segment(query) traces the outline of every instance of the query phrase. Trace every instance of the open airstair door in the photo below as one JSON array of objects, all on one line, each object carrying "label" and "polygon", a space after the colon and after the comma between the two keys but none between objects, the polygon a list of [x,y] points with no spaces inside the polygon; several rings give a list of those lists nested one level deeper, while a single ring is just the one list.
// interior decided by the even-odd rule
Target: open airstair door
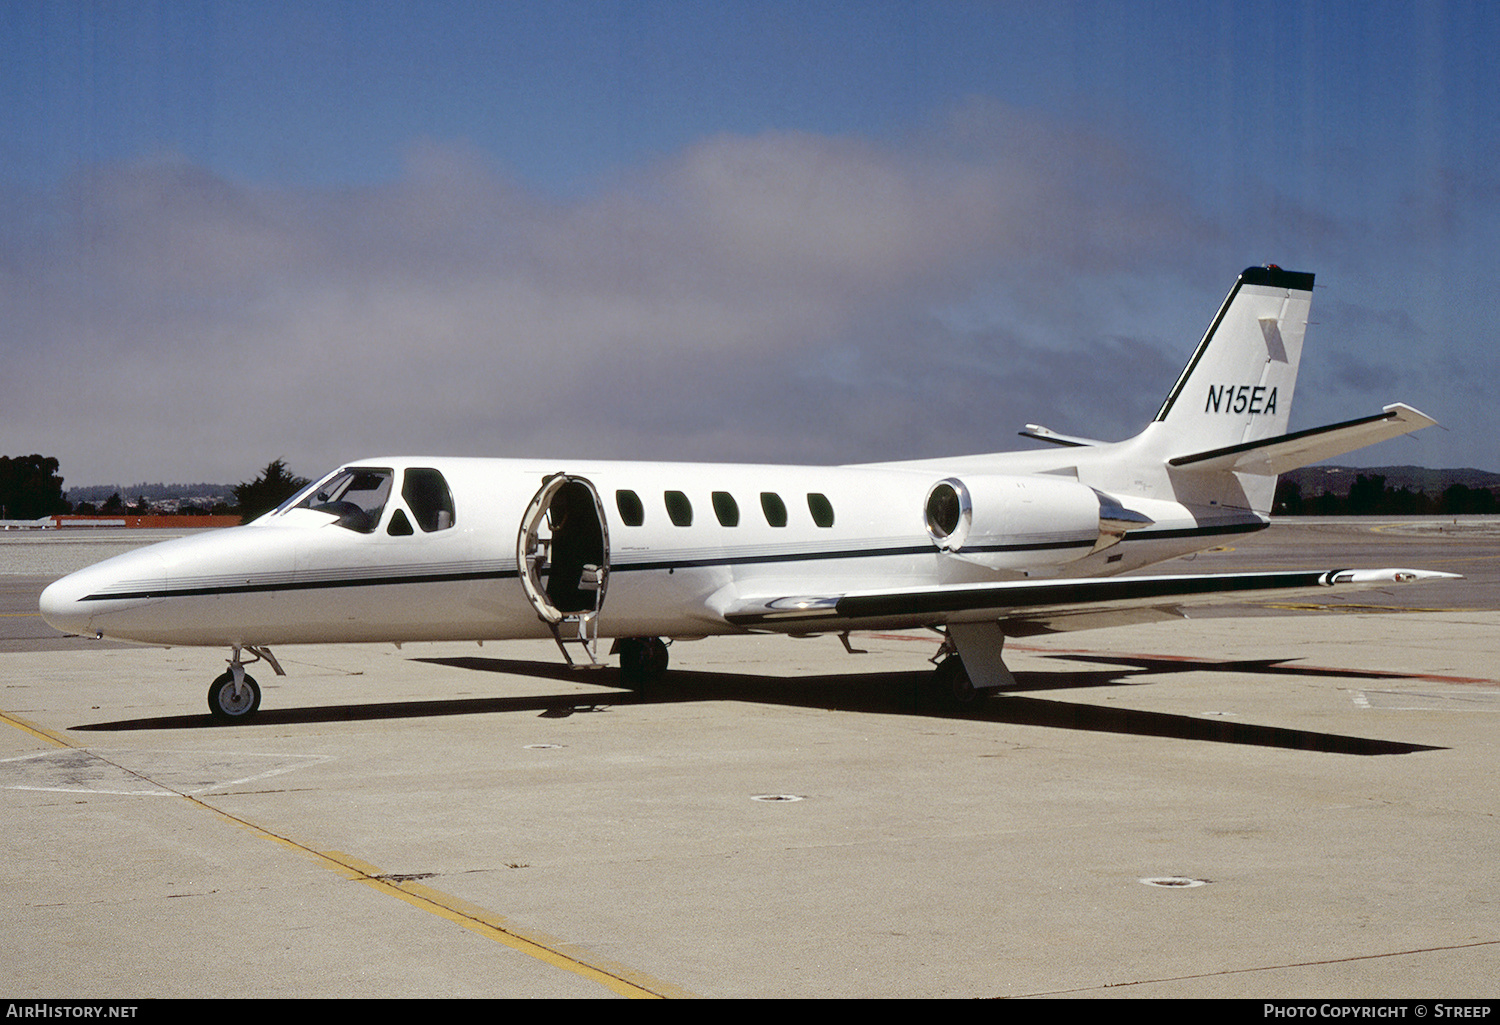
[{"label": "open airstair door", "polygon": [[[608,572],[609,546],[606,518],[598,492],[588,480],[560,473],[549,476],[529,504],[520,524],[517,545],[518,570],[523,590],[540,619],[548,625],[567,662],[574,667],[597,667],[597,619],[605,597]],[[575,659],[568,647],[577,644],[586,658]]]}]

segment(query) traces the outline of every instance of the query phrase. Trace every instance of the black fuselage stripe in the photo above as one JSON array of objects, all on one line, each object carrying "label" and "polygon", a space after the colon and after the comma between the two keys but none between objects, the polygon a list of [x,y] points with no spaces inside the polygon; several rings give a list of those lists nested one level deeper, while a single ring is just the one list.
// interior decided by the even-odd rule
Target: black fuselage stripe
[{"label": "black fuselage stripe", "polygon": [[860,595],[841,598],[835,608],[840,618],[868,618],[901,614],[924,614],[985,609],[1011,609],[1108,601],[1133,601],[1185,597],[1198,594],[1313,587],[1326,584],[1330,575],[1325,571],[1290,571],[1251,575],[1208,575],[1186,578],[1135,578],[1124,576],[1105,581],[1065,582],[1021,589],[998,586],[992,591],[973,589],[912,595]]},{"label": "black fuselage stripe", "polygon": [[[439,584],[511,579],[520,576],[516,569],[381,575],[332,579],[220,585],[180,586],[117,592],[98,592],[82,597],[79,601],[104,601],[194,597],[421,584]],[[867,550],[845,549],[800,553],[741,556],[725,556],[613,564],[610,569],[611,574],[634,572],[705,568],[936,554],[938,550],[929,544]],[[1252,522],[1219,527],[1131,532],[1124,541],[1161,540],[1256,532],[1267,524]],[[963,549],[966,554],[1038,551],[1091,547],[1095,542],[1091,539],[1034,544],[990,545]]]},{"label": "black fuselage stripe", "polygon": [[130,599],[192,597],[398,585],[443,583],[512,578],[519,576],[516,570],[483,571],[356,577],[326,580],[282,581],[258,584],[248,581],[244,584],[171,587],[124,592],[99,592],[83,597],[79,601],[104,601]]}]

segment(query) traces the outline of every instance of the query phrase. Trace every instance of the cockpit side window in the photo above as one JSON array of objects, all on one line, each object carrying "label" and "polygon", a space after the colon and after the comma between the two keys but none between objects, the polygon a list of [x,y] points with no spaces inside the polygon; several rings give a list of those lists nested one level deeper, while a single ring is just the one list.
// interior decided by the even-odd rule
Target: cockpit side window
[{"label": "cockpit side window", "polygon": [[375,530],[391,492],[393,473],[391,469],[351,467],[336,474],[299,502],[297,506],[335,515],[339,526],[361,533],[370,533]]},{"label": "cockpit side window", "polygon": [[405,474],[402,495],[422,531],[431,532],[451,528],[456,522],[454,502],[451,491],[444,478],[438,470],[430,468],[409,468]]},{"label": "cockpit side window", "polygon": [[404,510],[399,507],[393,512],[385,533],[391,536],[412,536],[415,532]]}]

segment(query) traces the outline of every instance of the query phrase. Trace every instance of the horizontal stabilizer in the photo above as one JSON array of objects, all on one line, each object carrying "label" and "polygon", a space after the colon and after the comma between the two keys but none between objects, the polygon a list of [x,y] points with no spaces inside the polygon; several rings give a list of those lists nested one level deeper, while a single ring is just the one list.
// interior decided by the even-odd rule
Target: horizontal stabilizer
[{"label": "horizontal stabilizer", "polygon": [[1036,424],[1026,424],[1023,430],[1018,432],[1019,436],[1067,447],[1097,447],[1104,443],[1091,439],[1060,434],[1046,427]]},{"label": "horizontal stabilizer", "polygon": [[1237,595],[1295,597],[1326,593],[1329,588],[1356,590],[1432,581],[1463,579],[1459,574],[1407,569],[1337,569],[1333,570],[1029,580],[851,592],[838,595],[743,598],[724,610],[724,618],[733,625],[765,631],[795,633],[842,630],[855,626],[937,625],[952,622],[1001,621],[1010,635],[1090,628],[1141,620],[1146,609],[1162,613],[1193,605],[1224,604]]},{"label": "horizontal stabilizer", "polygon": [[1261,475],[1274,475],[1435,425],[1436,421],[1410,406],[1399,403],[1385,407],[1381,414],[1261,440],[1170,458],[1169,465],[1186,469],[1242,472]]}]

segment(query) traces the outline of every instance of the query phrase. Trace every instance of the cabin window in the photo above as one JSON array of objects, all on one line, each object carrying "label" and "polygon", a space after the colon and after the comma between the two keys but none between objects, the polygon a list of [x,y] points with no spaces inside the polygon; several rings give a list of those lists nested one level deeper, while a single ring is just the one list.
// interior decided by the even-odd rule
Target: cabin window
[{"label": "cabin window", "polygon": [[716,491],[711,494],[712,503],[716,516],[721,525],[727,527],[736,527],[739,522],[739,510],[735,499],[728,492]]},{"label": "cabin window", "polygon": [[679,491],[667,491],[664,495],[665,506],[670,519],[673,524],[680,527],[691,526],[693,514],[690,501],[685,494]]},{"label": "cabin window", "polygon": [[644,507],[638,495],[634,491],[621,489],[616,492],[617,507],[624,524],[630,526],[641,526],[644,521]]},{"label": "cabin window", "polygon": [[786,506],[780,496],[774,493],[765,492],[760,495],[761,504],[767,523],[773,527],[785,527],[788,522],[788,514]]},{"label": "cabin window", "polygon": [[452,494],[443,476],[438,470],[429,468],[409,468],[405,474],[402,496],[423,532],[431,532],[451,528],[455,522],[455,512]]},{"label": "cabin window", "polygon": [[372,533],[375,529],[390,495],[394,473],[388,468],[349,468],[339,472],[301,501],[298,506],[335,516],[337,525],[361,533]]},{"label": "cabin window", "polygon": [[834,523],[834,511],[831,504],[825,495],[818,493],[809,493],[807,497],[809,509],[816,525],[825,528],[832,527]]}]

